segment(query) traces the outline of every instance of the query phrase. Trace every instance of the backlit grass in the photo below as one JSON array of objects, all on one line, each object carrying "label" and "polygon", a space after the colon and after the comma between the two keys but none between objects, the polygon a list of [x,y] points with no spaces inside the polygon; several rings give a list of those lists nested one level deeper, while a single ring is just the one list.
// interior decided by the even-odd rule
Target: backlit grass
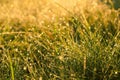
[{"label": "backlit grass", "polygon": [[[119,10],[116,10],[96,0],[92,1],[93,0],[87,0],[83,1],[77,0],[72,2],[72,0],[63,2],[59,0],[29,0],[1,0],[0,3],[0,61],[0,80],[119,80],[120,78],[120,38],[120,14]],[[70,2],[69,4],[66,2]]]}]

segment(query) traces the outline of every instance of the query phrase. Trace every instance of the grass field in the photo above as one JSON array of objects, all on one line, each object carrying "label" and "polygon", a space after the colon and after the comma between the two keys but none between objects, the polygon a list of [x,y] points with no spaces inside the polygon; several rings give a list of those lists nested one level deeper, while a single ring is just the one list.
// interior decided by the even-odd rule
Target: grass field
[{"label": "grass field", "polygon": [[0,0],[0,80],[120,80],[120,9],[115,10],[112,3],[108,5],[96,0],[62,0],[64,1],[58,0],[4,0]]}]

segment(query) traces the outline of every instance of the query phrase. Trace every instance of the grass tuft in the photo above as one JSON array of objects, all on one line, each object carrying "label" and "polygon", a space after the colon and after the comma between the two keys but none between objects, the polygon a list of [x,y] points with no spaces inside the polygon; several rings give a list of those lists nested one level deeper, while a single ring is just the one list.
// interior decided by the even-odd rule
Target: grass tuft
[{"label": "grass tuft", "polygon": [[108,5],[112,5],[111,7],[97,0],[91,1],[93,0],[86,0],[81,2],[80,0],[73,1],[71,0],[69,5],[60,1],[52,0],[54,1],[46,0],[40,0],[42,1],[36,0],[10,0],[12,1],[6,0],[0,0],[0,12],[1,10],[0,17],[0,80],[58,80],[114,80],[119,80],[120,78],[120,38],[120,14],[119,10],[115,10],[113,7],[112,2]]}]

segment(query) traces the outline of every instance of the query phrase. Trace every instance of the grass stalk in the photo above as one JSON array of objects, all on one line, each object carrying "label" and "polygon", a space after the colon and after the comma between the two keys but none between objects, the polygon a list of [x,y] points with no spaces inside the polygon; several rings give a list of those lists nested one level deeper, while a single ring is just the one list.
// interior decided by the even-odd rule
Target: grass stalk
[{"label": "grass stalk", "polygon": [[15,80],[14,77],[14,70],[11,58],[8,52],[8,57],[10,65],[11,76],[11,80]]}]

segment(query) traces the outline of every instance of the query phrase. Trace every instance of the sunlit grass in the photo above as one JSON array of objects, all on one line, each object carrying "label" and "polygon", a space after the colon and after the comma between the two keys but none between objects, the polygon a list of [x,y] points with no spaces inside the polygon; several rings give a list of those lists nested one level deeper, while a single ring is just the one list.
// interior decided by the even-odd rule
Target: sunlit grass
[{"label": "sunlit grass", "polygon": [[15,80],[114,80],[120,80],[120,58],[119,60],[120,52],[120,20],[119,22],[120,15],[119,11],[109,7],[106,5],[96,0],[66,0],[63,1],[59,0],[29,0],[0,0],[0,12],[1,10],[0,17],[0,79],[3,80],[10,80],[8,79]]}]

